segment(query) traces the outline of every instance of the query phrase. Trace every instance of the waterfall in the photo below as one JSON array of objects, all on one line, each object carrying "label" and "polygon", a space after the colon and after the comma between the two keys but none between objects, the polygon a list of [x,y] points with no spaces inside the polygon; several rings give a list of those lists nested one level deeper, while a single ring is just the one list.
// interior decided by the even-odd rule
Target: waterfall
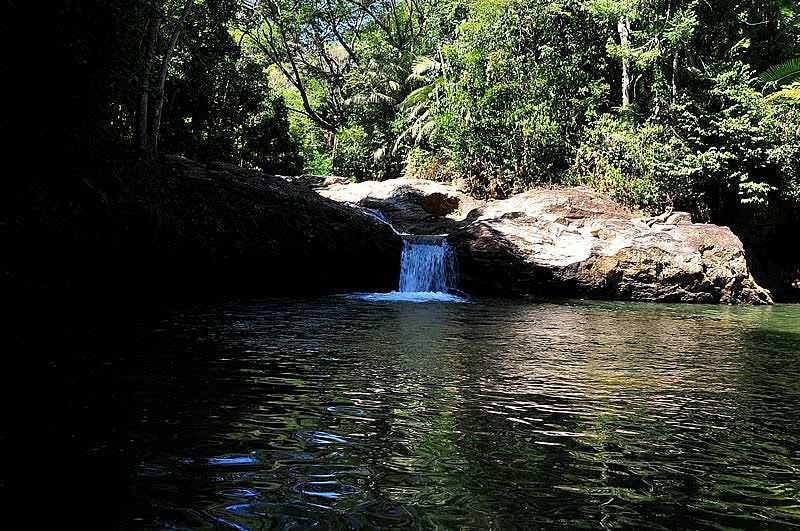
[{"label": "waterfall", "polygon": [[447,241],[447,235],[415,235],[398,232],[380,211],[358,207],[365,213],[378,221],[387,225],[403,239],[399,285],[398,291],[387,293],[353,293],[347,297],[371,301],[438,302],[465,302],[464,298],[453,293],[458,293],[456,289],[457,272],[455,256]]},{"label": "waterfall", "polygon": [[399,286],[399,292],[408,293],[447,293],[449,289],[455,288],[455,279],[456,273],[454,256],[445,236],[419,236],[405,235],[401,260],[401,268]]}]

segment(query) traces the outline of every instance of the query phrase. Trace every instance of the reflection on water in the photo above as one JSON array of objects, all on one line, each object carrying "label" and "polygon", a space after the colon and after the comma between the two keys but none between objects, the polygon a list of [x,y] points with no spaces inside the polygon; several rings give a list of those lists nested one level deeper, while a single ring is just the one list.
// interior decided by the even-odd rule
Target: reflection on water
[{"label": "reflection on water", "polygon": [[157,325],[142,326],[121,358],[117,384],[131,394],[124,436],[137,451],[123,524],[127,527],[238,529],[376,527],[508,528],[531,527],[743,527],[800,525],[800,307],[740,308],[598,303],[531,304],[474,300],[469,304],[380,303],[332,297],[323,299],[247,301],[176,310]]}]

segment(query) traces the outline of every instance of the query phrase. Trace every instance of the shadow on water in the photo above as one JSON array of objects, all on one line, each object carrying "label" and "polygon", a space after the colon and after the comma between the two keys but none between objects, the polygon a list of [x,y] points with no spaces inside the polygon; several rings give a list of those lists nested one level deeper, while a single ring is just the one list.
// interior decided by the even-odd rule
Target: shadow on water
[{"label": "shadow on water", "polygon": [[329,527],[695,527],[800,524],[799,428],[793,420],[800,407],[800,307],[777,307],[769,309],[570,302],[559,304],[474,300],[466,304],[372,302],[332,297],[317,299],[234,300],[165,310],[146,320],[129,314],[124,325],[109,328],[92,339],[72,338],[68,366],[57,360],[41,380],[51,415],[40,415],[39,435],[26,443],[45,456],[31,485],[55,484],[65,489],[64,514],[79,514],[89,500],[92,520],[115,519],[124,528],[224,528],[237,529]]}]

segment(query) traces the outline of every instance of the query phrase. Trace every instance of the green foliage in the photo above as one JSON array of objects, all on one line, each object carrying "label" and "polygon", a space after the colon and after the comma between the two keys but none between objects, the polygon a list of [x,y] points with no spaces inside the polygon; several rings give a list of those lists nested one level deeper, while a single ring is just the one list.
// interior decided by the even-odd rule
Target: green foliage
[{"label": "green foliage", "polygon": [[789,83],[794,81],[800,77],[800,57],[796,57],[771,67],[759,75],[759,80],[764,83]]},{"label": "green foliage", "polygon": [[686,195],[690,195],[692,170],[679,163],[688,156],[688,148],[677,138],[669,134],[663,127],[656,125],[637,127],[612,115],[604,115],[586,130],[585,137],[577,153],[576,160],[566,179],[566,183],[586,185],[603,192],[629,206],[652,212],[658,210],[671,199],[669,194],[677,189]]},{"label": "green foliage", "polygon": [[333,152],[333,162],[334,172],[338,175],[354,178],[358,181],[379,179],[385,174],[397,170],[389,167],[393,162],[387,155],[385,141],[374,131],[369,131],[359,125],[355,125],[344,129],[339,132],[336,138],[335,148]]},{"label": "green foliage", "polygon": [[767,101],[774,103],[791,103],[796,104],[800,103],[800,82],[796,82],[784,86],[779,90],[771,94],[767,97]]},{"label": "green foliage", "polygon": [[449,183],[456,177],[448,161],[443,157],[432,153],[420,147],[416,146],[408,152],[405,160],[404,177],[431,180]]},{"label": "green foliage", "polygon": [[294,138],[290,135],[289,124],[285,101],[281,96],[273,96],[270,100],[264,103],[262,110],[249,121],[245,121],[246,125],[243,131],[240,150],[241,161],[243,165],[260,169],[269,173],[287,175],[298,174],[303,166],[303,159]]},{"label": "green foliage", "polygon": [[586,4],[587,9],[596,16],[616,22],[619,18],[626,17],[633,19],[638,18],[638,14],[641,2],[634,0],[589,0]]},{"label": "green foliage", "polygon": [[423,141],[428,141],[435,132],[436,124],[433,115],[433,106],[439,98],[439,92],[444,82],[444,78],[441,74],[442,64],[436,60],[426,57],[422,57],[415,62],[411,73],[408,77],[409,81],[416,81],[426,83],[410,92],[399,106],[400,111],[407,113],[401,118],[408,124],[395,141],[392,154],[396,153],[402,142],[410,138],[414,146],[419,146]]},{"label": "green foliage", "polygon": [[289,134],[289,122],[283,97],[271,88],[265,65],[252,56],[231,33],[229,24],[235,13],[234,8],[208,3],[198,4],[188,21],[174,58],[166,89],[167,98],[162,137],[163,150],[202,160],[220,160],[257,168],[271,173],[294,174],[302,171],[302,161],[297,143]]},{"label": "green foliage", "polygon": [[[196,1],[171,60],[165,87],[161,139],[162,150],[196,158],[225,160],[278,173],[331,173],[358,179],[383,179],[405,175],[444,180],[460,179],[479,196],[503,196],[545,183],[585,184],[607,192],[627,204],[655,212],[669,205],[693,211],[701,219],[727,220],[742,211],[770,208],[782,201],[800,202],[800,10],[794,0],[370,0],[265,0],[248,9],[234,0]],[[76,30],[72,44],[53,47],[56,78],[74,70],[92,87],[65,86],[69,105],[50,105],[45,94],[50,78],[29,68],[41,104],[28,136],[60,144],[65,152],[106,153],[132,142],[142,84],[149,3],[128,0],[104,7],[76,5],[62,13],[58,27]],[[186,3],[182,0],[162,0],[162,41],[169,35]],[[50,120],[61,124],[61,134],[42,134],[40,124]],[[93,20],[111,20],[114,31]],[[164,42],[159,42],[157,62],[163,57]]]},{"label": "green foliage", "polygon": [[700,175],[708,197],[719,196],[720,204],[709,204],[713,212],[728,208],[738,199],[744,205],[767,206],[770,196],[788,198],[794,196],[798,182],[798,168],[800,149],[797,133],[797,115],[766,104],[754,87],[752,72],[745,64],[733,63],[714,77],[706,100],[696,100],[691,106],[680,109],[691,117],[684,120],[683,126],[692,137],[697,165],[703,169]]},{"label": "green foliage", "polygon": [[444,153],[478,192],[491,195],[504,195],[525,189],[537,183],[557,181],[572,157],[583,125],[602,108],[602,99],[607,90],[604,80],[592,78],[590,74],[602,61],[602,43],[591,42],[592,20],[572,2],[493,0],[472,3],[468,18],[458,29],[456,40],[444,49],[444,97],[433,107],[436,132],[431,143]]},{"label": "green foliage", "polygon": [[759,75],[759,81],[763,82],[769,87],[781,87],[776,91],[768,96],[768,101],[781,103],[788,102],[800,102],[800,56],[771,67]]},{"label": "green foliage", "polygon": [[739,204],[745,207],[766,207],[772,198],[797,201],[800,182],[800,143],[798,115],[768,105],[754,88],[747,67],[739,64],[730,66],[713,78],[703,100],[684,98],[673,106],[670,126],[660,125],[655,119],[638,126],[610,115],[604,116],[589,129],[569,174],[568,182],[588,185],[607,192],[624,203],[655,213],[669,205],[694,212],[700,219],[708,219]]},{"label": "green foliage", "polygon": [[[318,175],[330,175],[334,174],[332,156],[328,149],[327,144],[328,133],[321,128],[306,115],[298,112],[292,112],[288,114],[289,134],[293,141],[297,145],[303,164],[303,173]],[[277,91],[286,103],[287,108],[301,108],[300,96],[295,89],[285,86]],[[309,94],[315,102],[320,96],[319,86],[312,86]],[[270,77],[275,85],[281,81],[281,75],[273,70]]]}]

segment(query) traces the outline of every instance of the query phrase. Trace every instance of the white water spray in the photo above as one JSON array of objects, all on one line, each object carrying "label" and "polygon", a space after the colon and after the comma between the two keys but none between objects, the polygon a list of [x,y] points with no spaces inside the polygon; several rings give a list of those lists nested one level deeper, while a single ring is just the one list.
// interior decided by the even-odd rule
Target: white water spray
[{"label": "white water spray", "polygon": [[413,236],[407,235],[404,239],[401,260],[401,268],[399,284],[399,292],[406,293],[446,293],[455,287],[456,270],[454,256],[445,237],[437,236]]}]

